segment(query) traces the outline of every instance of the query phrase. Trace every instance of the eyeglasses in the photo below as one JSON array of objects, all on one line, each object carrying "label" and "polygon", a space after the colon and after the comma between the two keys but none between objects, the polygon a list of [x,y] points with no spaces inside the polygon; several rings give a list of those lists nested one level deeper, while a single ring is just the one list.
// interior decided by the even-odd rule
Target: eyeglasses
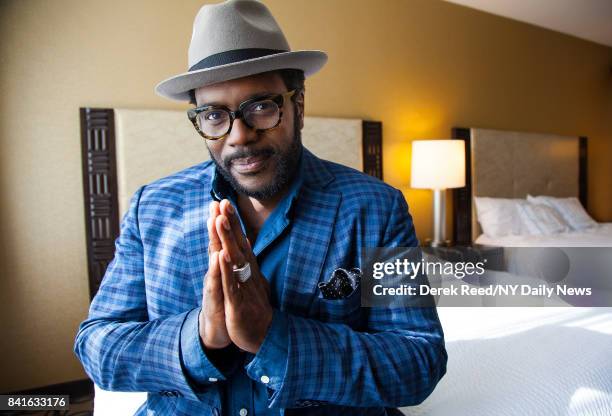
[{"label": "eyeglasses", "polygon": [[247,100],[241,103],[236,111],[232,111],[224,106],[206,105],[188,110],[187,113],[189,119],[192,123],[199,134],[206,139],[211,140],[217,140],[222,139],[230,134],[235,119],[242,119],[247,126],[259,132],[267,131],[276,127],[280,124],[282,116],[282,109],[284,102],[295,94],[297,90],[293,90],[280,94],[274,94],[262,97],[258,97]]}]

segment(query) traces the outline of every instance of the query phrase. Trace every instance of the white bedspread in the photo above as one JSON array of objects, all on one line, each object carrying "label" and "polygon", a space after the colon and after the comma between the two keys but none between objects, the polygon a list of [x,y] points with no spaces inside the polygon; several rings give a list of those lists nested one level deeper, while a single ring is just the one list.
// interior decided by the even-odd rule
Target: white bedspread
[{"label": "white bedspread", "polygon": [[141,405],[147,400],[147,393],[141,392],[134,393],[130,392],[111,392],[103,390],[96,385],[94,385],[95,390],[94,403],[94,416],[133,416]]},{"label": "white bedspread", "polygon": [[447,373],[430,397],[419,406],[402,408],[405,415],[458,416],[575,415],[612,415],[612,308],[533,307],[497,308],[449,308],[438,308],[439,315],[445,331],[447,349],[449,356]]},{"label": "white bedspread", "polygon": [[571,232],[542,236],[509,236],[494,238],[483,235],[479,236],[475,243],[481,244],[504,247],[505,266],[507,271],[515,275],[522,276],[538,277],[545,280],[575,287],[593,288],[592,303],[580,303],[568,302],[580,306],[612,306],[612,223],[601,223],[596,227],[580,232]]},{"label": "white bedspread", "polygon": [[512,235],[500,237],[490,237],[484,234],[480,235],[474,242],[478,244],[508,247],[605,247],[612,246],[612,223],[600,223],[598,226],[587,230],[562,233],[550,235]]}]

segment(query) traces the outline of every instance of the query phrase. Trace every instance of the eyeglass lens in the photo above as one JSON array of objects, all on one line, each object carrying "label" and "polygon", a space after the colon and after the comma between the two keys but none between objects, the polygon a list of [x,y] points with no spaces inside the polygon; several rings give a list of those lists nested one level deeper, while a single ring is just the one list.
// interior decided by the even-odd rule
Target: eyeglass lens
[{"label": "eyeglass lens", "polygon": [[[269,129],[276,126],[279,120],[280,114],[280,110],[276,102],[270,99],[266,99],[250,103],[242,109],[243,119],[249,127],[262,130]],[[229,130],[232,123],[230,113],[224,109],[210,109],[199,113],[197,119],[200,130],[206,135],[214,137],[219,137],[225,135]]]}]

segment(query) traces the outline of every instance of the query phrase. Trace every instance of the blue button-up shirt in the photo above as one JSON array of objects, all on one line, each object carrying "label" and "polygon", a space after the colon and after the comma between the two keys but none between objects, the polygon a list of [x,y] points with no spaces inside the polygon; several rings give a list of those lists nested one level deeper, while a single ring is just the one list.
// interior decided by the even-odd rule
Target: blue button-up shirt
[{"label": "blue button-up shirt", "polygon": [[[296,175],[287,193],[265,221],[253,245],[253,251],[257,258],[260,270],[270,283],[271,303],[274,310],[272,322],[267,334],[257,354],[245,353],[227,353],[228,359],[234,361],[222,369],[215,367],[205,352],[199,336],[198,320],[199,308],[188,314],[181,330],[181,358],[183,366],[194,384],[221,383],[223,414],[232,415],[280,415],[279,409],[268,409],[267,402],[273,390],[279,389],[282,384],[287,364],[288,348],[288,324],[286,318],[278,310],[283,287],[291,224],[291,211],[303,182],[302,159],[301,157]],[[211,192],[213,198],[219,200],[227,197],[237,209],[236,193],[215,169]],[[243,220],[239,216],[243,231],[245,227]]]}]

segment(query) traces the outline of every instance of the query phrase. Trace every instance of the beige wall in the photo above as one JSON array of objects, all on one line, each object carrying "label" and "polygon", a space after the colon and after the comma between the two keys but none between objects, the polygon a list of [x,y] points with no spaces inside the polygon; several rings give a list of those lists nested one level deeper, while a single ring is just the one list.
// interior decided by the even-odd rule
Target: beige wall
[{"label": "beige wall", "polygon": [[[82,106],[115,107],[182,108],[186,106],[161,99],[153,93],[153,87],[159,80],[184,70],[192,20],[202,2],[198,0],[131,0],[127,1],[5,0],[0,2],[0,193],[0,334],[0,391],[21,389],[77,379],[84,375],[71,350],[76,327],[87,314],[88,298],[80,154],[78,108]],[[307,82],[307,111],[308,115],[359,117],[384,121],[385,180],[405,191],[421,238],[431,235],[430,193],[409,190],[409,141],[415,138],[445,138],[453,125],[525,130],[589,136],[589,209],[597,220],[612,222],[612,49],[535,27],[434,0],[316,0],[302,1],[268,0],[268,4],[286,32],[293,48],[319,48],[328,51],[331,60],[323,71]]]}]

